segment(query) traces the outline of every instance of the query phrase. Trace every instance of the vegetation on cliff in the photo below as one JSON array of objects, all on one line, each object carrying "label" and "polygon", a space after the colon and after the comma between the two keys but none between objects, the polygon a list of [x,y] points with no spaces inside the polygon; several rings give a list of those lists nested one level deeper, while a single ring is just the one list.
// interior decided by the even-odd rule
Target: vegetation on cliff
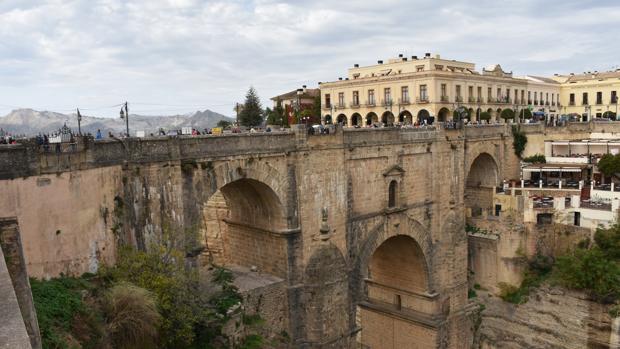
[{"label": "vegetation on cliff", "polygon": [[594,236],[594,242],[587,240],[579,244],[570,252],[556,259],[546,256],[537,255],[529,263],[522,282],[519,287],[507,284],[500,284],[500,297],[508,302],[519,304],[526,302],[528,294],[533,288],[537,287],[544,281],[563,286],[570,289],[582,290],[590,294],[595,300],[605,303],[616,302],[620,297],[620,222],[608,228],[598,228]]},{"label": "vegetation on cliff", "polygon": [[517,126],[513,126],[512,129],[513,140],[513,144],[514,152],[517,157],[521,158],[526,146],[528,140],[526,134]]},{"label": "vegetation on cliff", "polygon": [[[233,317],[243,319],[244,327],[260,322],[257,316],[249,317],[243,316],[242,298],[233,282],[233,274],[229,271],[218,267],[212,271],[208,289],[202,287],[196,270],[185,266],[185,257],[180,251],[162,246],[155,246],[148,253],[126,248],[121,250],[116,267],[104,268],[96,275],[86,274],[79,278],[62,277],[46,281],[31,279],[34,300],[40,326],[44,348],[133,348],[222,348],[231,346],[230,340],[223,334],[222,329]],[[238,344],[239,348],[258,348],[264,340],[260,335],[250,331]]]}]

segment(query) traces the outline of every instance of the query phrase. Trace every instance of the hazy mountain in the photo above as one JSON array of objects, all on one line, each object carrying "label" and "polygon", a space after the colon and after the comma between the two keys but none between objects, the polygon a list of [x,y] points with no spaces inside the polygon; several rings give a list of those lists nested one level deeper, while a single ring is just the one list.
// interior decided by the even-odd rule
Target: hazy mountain
[{"label": "hazy mountain", "polygon": [[[30,109],[16,109],[0,119],[0,128],[15,134],[23,134],[30,135],[52,132],[59,129],[65,124],[77,132],[78,128],[76,114],[64,114],[46,111],[38,111]],[[147,116],[130,114],[129,121],[130,132],[135,135],[135,131],[142,130],[148,133],[155,133],[160,127],[166,130],[179,129],[186,126],[190,126],[200,130],[215,127],[219,120],[234,121],[234,119],[208,110],[181,115],[165,116]],[[116,134],[125,130],[125,120],[118,118],[108,118],[89,116],[82,113],[82,120],[81,124],[82,132],[95,134],[99,128],[105,135],[110,131]]]}]

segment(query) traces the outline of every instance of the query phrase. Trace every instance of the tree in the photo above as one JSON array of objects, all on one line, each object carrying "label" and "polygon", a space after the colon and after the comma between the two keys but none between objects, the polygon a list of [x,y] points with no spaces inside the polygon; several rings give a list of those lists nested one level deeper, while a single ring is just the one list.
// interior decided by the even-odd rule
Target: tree
[{"label": "tree", "polygon": [[257,126],[263,123],[263,112],[260,100],[254,88],[250,87],[246,95],[245,104],[244,102],[243,109],[239,115],[239,121],[241,125],[249,127]]},{"label": "tree", "polygon": [[491,114],[488,112],[481,112],[480,115],[480,119],[483,120],[487,121],[491,119]]},{"label": "tree", "polygon": [[524,119],[530,119],[534,116],[533,115],[529,109],[522,109],[519,114],[519,118]]},{"label": "tree", "polygon": [[597,164],[598,170],[602,173],[608,178],[616,173],[620,172],[620,155],[605,154],[600,159]]},{"label": "tree", "polygon": [[453,120],[462,120],[468,118],[469,118],[469,114],[468,110],[462,107],[455,109],[453,113]]},{"label": "tree", "polygon": [[603,118],[608,118],[612,120],[615,120],[616,118],[616,114],[615,112],[607,111],[602,114]]},{"label": "tree", "polygon": [[511,109],[504,109],[499,116],[505,120],[507,120],[514,119],[515,115],[514,111]]},{"label": "tree", "polygon": [[280,100],[277,100],[276,105],[272,111],[270,108],[266,108],[265,113],[267,117],[267,124],[272,125],[281,125],[283,126],[287,124],[287,119],[284,114],[284,110],[283,108]]},{"label": "tree", "polygon": [[221,120],[217,122],[216,127],[220,128],[225,129],[229,128],[232,124],[232,123],[226,120]]},{"label": "tree", "polygon": [[312,114],[313,122],[316,123],[320,123],[321,121],[321,97],[319,93],[314,99],[312,109]]}]

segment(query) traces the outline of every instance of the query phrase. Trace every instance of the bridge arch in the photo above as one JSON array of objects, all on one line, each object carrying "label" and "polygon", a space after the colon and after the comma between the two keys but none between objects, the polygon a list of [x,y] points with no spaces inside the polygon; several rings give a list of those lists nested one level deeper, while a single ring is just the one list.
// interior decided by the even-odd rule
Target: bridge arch
[{"label": "bridge arch", "polygon": [[287,184],[283,177],[271,166],[255,161],[243,163],[239,162],[224,163],[207,172],[205,179],[209,188],[203,197],[201,210],[203,226],[201,235],[205,248],[203,253],[210,263],[226,266],[240,266],[248,269],[253,266],[265,273],[285,278],[287,273],[287,266],[285,262],[287,254],[286,241],[281,235],[290,227],[285,201]]},{"label": "bridge arch", "polygon": [[[362,347],[381,348],[434,347],[438,327],[410,314],[425,314],[430,317],[438,315],[438,296],[433,290],[430,270],[431,246],[430,236],[422,225],[405,214],[394,214],[393,218],[389,218],[371,233],[359,256],[361,291],[358,310],[361,330],[360,338]],[[412,333],[420,333],[424,329],[424,335],[412,335]]]},{"label": "bridge arch", "polygon": [[480,152],[467,166],[468,171],[465,186],[465,204],[468,209],[471,209],[471,216],[477,216],[491,212],[493,204],[493,196],[500,179],[500,169],[499,162],[488,152]]}]

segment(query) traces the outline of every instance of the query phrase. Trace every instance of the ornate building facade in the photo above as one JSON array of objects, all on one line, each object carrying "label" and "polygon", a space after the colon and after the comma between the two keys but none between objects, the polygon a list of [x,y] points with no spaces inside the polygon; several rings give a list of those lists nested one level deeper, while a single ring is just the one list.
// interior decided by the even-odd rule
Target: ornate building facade
[{"label": "ornate building facade", "polygon": [[348,71],[347,77],[331,82],[320,83],[322,103],[323,123],[340,123],[350,126],[362,126],[376,124],[422,124],[434,121],[449,121],[457,117],[475,121],[480,119],[481,113],[488,112],[492,119],[499,120],[503,113],[519,115],[524,109],[550,117],[559,116],[561,109],[560,93],[561,83],[553,79],[528,76],[520,78],[513,76],[512,72],[505,72],[500,65],[493,65],[477,71],[474,63],[443,59],[438,55],[432,56],[429,52],[422,58],[400,56],[387,62],[378,61],[376,65],[361,67],[357,64]]}]

